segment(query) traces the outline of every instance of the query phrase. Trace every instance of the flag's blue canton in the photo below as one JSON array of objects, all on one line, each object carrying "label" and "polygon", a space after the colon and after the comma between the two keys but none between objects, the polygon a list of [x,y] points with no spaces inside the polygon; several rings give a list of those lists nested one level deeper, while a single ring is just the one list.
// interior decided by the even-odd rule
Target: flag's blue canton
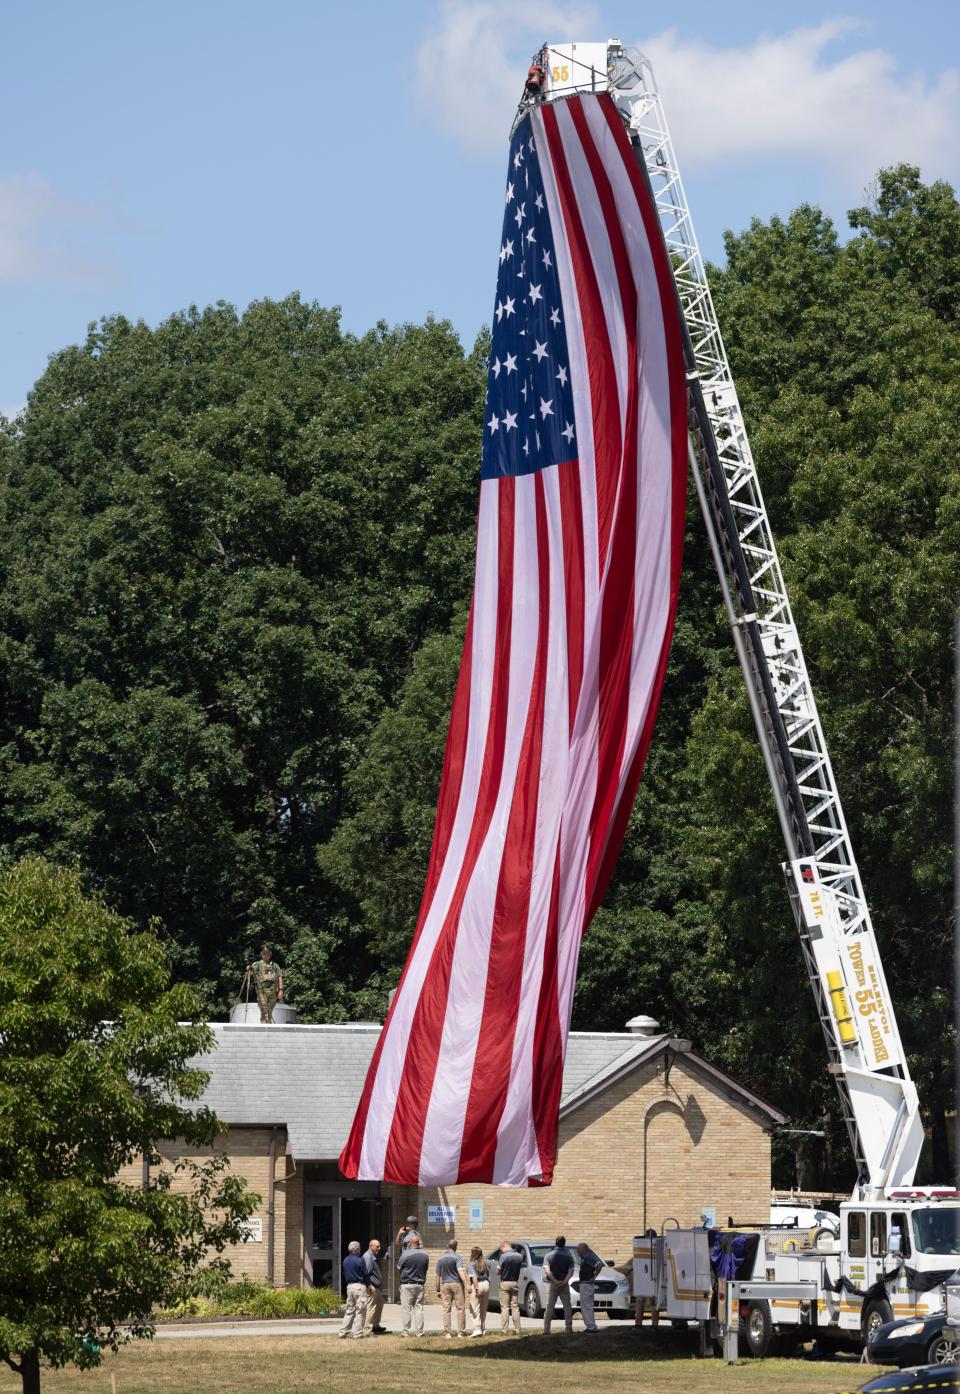
[{"label": "flag's blue canton", "polygon": [[564,307],[561,300],[553,234],[547,208],[536,145],[528,117],[519,125],[511,144],[487,394],[485,403],[482,478],[527,474],[577,457],[577,437],[569,370]]}]

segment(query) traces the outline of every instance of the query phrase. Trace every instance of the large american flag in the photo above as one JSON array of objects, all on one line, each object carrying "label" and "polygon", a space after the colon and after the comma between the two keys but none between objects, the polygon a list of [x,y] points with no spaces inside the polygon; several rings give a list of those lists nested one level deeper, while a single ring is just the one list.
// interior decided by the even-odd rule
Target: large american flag
[{"label": "large american flag", "polygon": [[581,938],[604,893],[621,845],[655,720],[673,629],[683,537],[687,435],[682,344],[672,275],[650,199],[617,108],[607,94],[576,96],[532,109],[511,140],[485,411],[474,596],[449,729],[433,842],[421,910],[404,972],[379,1040],[340,1166],[344,1176],[416,1185],[487,1181],[510,1186],[550,1183],[555,1163],[561,1082]]}]

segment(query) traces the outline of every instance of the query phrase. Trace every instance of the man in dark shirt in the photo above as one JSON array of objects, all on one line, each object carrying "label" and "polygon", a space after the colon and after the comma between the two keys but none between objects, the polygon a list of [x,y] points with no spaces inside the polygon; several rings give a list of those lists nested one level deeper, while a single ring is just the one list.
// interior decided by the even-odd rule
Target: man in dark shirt
[{"label": "man in dark shirt", "polygon": [[580,1261],[579,1272],[579,1285],[580,1307],[585,1330],[589,1332],[597,1332],[594,1308],[595,1282],[598,1274],[603,1266],[603,1262],[586,1243],[582,1242],[577,1245],[577,1252]]},{"label": "man in dark shirt", "polygon": [[346,1294],[346,1302],[343,1321],[338,1334],[343,1339],[352,1333],[355,1340],[363,1337],[367,1302],[367,1272],[361,1252],[361,1247],[359,1241],[351,1241],[348,1246],[348,1252],[342,1263],[343,1282]]},{"label": "man in dark shirt", "polygon": [[556,1303],[559,1298],[563,1308],[566,1334],[572,1334],[572,1302],[570,1288],[570,1281],[574,1267],[574,1260],[566,1245],[565,1237],[561,1235],[556,1237],[555,1248],[548,1253],[544,1262],[544,1272],[548,1282],[543,1328],[545,1334],[549,1333]]},{"label": "man in dark shirt", "polygon": [[500,1303],[501,1335],[510,1335],[511,1312],[516,1334],[521,1335],[521,1318],[519,1302],[519,1280],[523,1262],[522,1255],[507,1241],[503,1241],[499,1260],[496,1267],[496,1271],[500,1279]]},{"label": "man in dark shirt", "polygon": [[398,1265],[400,1274],[400,1300],[402,1312],[402,1336],[407,1337],[411,1335],[411,1322],[415,1324],[417,1337],[422,1336],[424,1329],[424,1286],[429,1266],[429,1258],[422,1248],[419,1234],[413,1234],[401,1254]]}]

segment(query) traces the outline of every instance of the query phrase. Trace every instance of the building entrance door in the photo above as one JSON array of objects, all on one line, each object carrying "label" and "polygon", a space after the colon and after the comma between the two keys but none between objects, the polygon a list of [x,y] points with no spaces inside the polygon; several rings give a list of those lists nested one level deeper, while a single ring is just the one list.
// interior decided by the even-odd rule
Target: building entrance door
[{"label": "building entrance door", "polygon": [[332,1197],[310,1202],[307,1227],[306,1264],[308,1282],[313,1287],[331,1287],[336,1292],[340,1293],[340,1197]]},{"label": "building entrance door", "polygon": [[341,1229],[340,1240],[341,1258],[345,1257],[348,1243],[355,1238],[365,1250],[371,1238],[378,1238],[381,1244],[380,1269],[388,1301],[396,1301],[395,1259],[386,1253],[391,1245],[392,1202],[374,1197],[361,1197],[341,1198]]}]

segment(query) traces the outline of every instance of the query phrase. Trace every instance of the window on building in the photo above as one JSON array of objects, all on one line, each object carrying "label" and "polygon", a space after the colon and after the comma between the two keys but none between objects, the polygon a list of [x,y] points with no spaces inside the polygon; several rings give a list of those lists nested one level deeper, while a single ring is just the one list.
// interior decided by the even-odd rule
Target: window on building
[{"label": "window on building", "polygon": [[851,1257],[860,1258],[866,1257],[866,1218],[864,1212],[849,1212],[847,1218],[848,1251]]},{"label": "window on building", "polygon": [[872,1257],[882,1257],[886,1251],[887,1217],[886,1212],[872,1212],[870,1218],[870,1251]]}]

